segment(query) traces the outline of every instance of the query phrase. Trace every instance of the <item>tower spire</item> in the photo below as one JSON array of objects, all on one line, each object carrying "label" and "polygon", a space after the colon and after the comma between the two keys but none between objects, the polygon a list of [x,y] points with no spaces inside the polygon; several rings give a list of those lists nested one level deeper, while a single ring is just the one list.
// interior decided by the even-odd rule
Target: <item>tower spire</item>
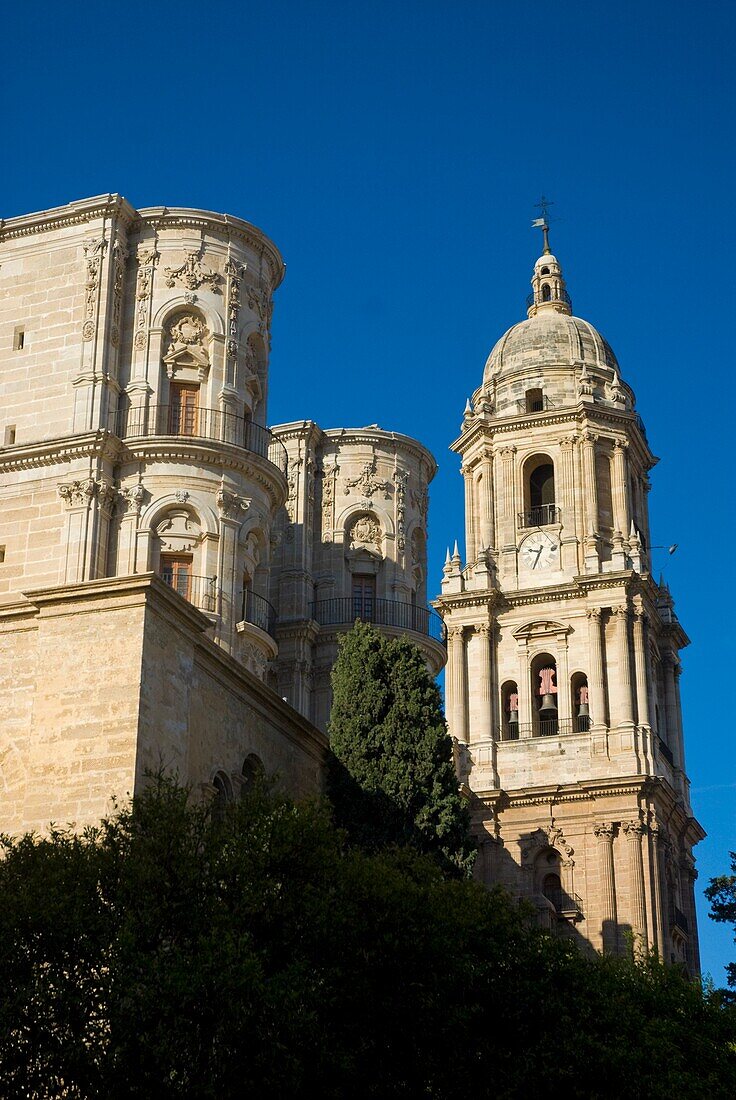
[{"label": "tower spire", "polygon": [[535,204],[535,207],[540,209],[542,216],[534,220],[532,224],[533,228],[541,228],[543,232],[543,255],[551,255],[551,251],[549,243],[549,206],[554,205],[553,201],[548,200],[543,194],[539,203]]}]

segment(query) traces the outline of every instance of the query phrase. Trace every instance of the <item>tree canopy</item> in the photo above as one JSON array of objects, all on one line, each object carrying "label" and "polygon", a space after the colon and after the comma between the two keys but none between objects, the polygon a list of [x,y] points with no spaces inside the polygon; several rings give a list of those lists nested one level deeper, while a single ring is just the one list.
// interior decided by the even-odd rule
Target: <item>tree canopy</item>
[{"label": "tree canopy", "polygon": [[[733,925],[735,942],[736,942],[736,852],[730,852],[732,874],[713,877],[704,892],[706,898],[711,904],[710,916],[715,921]],[[726,968],[728,977],[728,983],[736,992],[736,963],[729,963]]]},{"label": "tree canopy", "polygon": [[297,806],[258,789],[222,815],[192,801],[172,781],[157,780],[136,800],[81,836],[57,828],[46,838],[5,839],[0,867],[0,967],[0,1096],[126,1099],[136,1097],[236,1098],[245,1095],[356,1097],[513,1097],[540,1092],[571,1097],[731,1097],[736,1091],[733,1015],[672,967],[581,956],[573,946],[526,927],[521,913],[500,893],[490,893],[472,881],[446,878],[434,862],[406,847],[366,855],[334,828],[326,804]]},{"label": "tree canopy", "polygon": [[405,637],[389,639],[369,623],[358,623],[341,639],[339,654],[332,673],[333,699],[329,730],[333,759],[328,788],[338,821],[363,845],[411,844],[420,851],[433,854],[445,868],[468,874],[476,855],[470,835],[468,810],[460,794],[439,689],[427,670],[421,651]]}]

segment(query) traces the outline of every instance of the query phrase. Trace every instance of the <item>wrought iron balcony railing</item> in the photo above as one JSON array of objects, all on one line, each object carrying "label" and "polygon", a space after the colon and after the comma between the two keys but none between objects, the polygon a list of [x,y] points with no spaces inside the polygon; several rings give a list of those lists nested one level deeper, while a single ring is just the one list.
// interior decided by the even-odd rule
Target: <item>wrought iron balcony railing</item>
[{"label": "wrought iron balcony railing", "polygon": [[[572,301],[570,296],[566,290],[562,290],[557,294],[548,300],[549,302],[560,301],[564,301],[572,310]],[[534,291],[526,297],[526,306],[528,310],[534,303]]]},{"label": "wrought iron balcony railing", "polygon": [[216,409],[200,408],[186,408],[176,405],[154,405],[147,408],[133,408],[119,411],[114,415],[111,428],[120,438],[127,439],[166,436],[203,439],[231,444],[256,454],[268,460],[285,475],[287,471],[288,460],[287,451],[283,444],[269,429],[235,414]]},{"label": "wrought iron balcony railing", "polygon": [[559,522],[560,510],[555,504],[545,504],[527,510],[518,514],[518,524],[520,528],[539,527],[555,524]]},{"label": "wrought iron balcony railing", "polygon": [[357,600],[347,597],[316,601],[311,606],[311,617],[321,625],[341,625],[352,624],[358,619],[379,626],[388,626],[425,635],[444,645],[446,641],[446,632],[444,624],[439,615],[431,609],[404,602],[383,599],[365,600]]},{"label": "wrought iron balcony railing", "polygon": [[554,405],[546,395],[541,395],[539,398],[518,400],[516,402],[519,413],[532,413],[541,412],[554,407]]},{"label": "wrought iron balcony railing", "polygon": [[277,618],[275,609],[267,599],[250,590],[246,590],[242,592],[241,609],[241,621],[249,623],[264,631],[274,638]]},{"label": "wrought iron balcony railing", "polygon": [[582,900],[576,893],[571,893],[562,889],[558,890],[553,889],[545,891],[545,895],[554,907],[558,914],[564,917],[583,917]]},{"label": "wrought iron balcony railing", "polygon": [[672,924],[687,936],[689,933],[689,925],[688,920],[684,913],[679,908],[675,906],[672,918]]},{"label": "wrought iron balcony railing", "polygon": [[188,574],[164,571],[158,575],[162,581],[190,603],[199,609],[211,613],[215,613],[217,609],[217,578],[199,576]]},{"label": "wrought iron balcony railing", "polygon": [[674,757],[672,751],[662,738],[659,735],[657,738],[659,750],[668,761],[670,765],[674,767]]},{"label": "wrought iron balcony railing", "polygon": [[531,723],[508,723],[503,730],[503,740],[517,740],[521,738],[553,736],[589,732],[590,726],[590,716],[577,716],[563,719],[557,718],[539,719]]}]

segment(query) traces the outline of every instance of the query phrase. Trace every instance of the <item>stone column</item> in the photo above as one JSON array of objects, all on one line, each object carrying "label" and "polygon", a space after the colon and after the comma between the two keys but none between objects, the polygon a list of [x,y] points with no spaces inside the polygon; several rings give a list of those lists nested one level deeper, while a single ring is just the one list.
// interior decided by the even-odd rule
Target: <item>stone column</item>
[{"label": "stone column", "polygon": [[614,826],[609,822],[599,822],[594,827],[594,833],[598,841],[598,851],[600,882],[600,908],[602,924],[602,941],[604,953],[616,953],[618,932],[613,850]]},{"label": "stone column", "polygon": [[617,671],[615,691],[611,691],[612,704],[612,723],[619,725],[633,725],[633,706],[631,676],[631,664],[628,631],[629,609],[625,606],[613,607],[613,612],[617,625],[616,629],[617,661],[618,667]]},{"label": "stone column", "polygon": [[528,657],[525,643],[519,643],[519,673],[517,683],[519,698],[519,721],[520,725],[519,738],[532,738],[532,710],[533,704]]},{"label": "stone column", "polygon": [[244,512],[248,504],[237,495],[227,490],[221,485],[216,494],[216,501],[220,517],[220,523],[217,566],[218,588],[217,609],[221,619],[219,635],[221,643],[228,652],[233,652],[235,636],[235,626],[240,617],[239,597],[238,552],[238,538]]},{"label": "stone column", "polygon": [[598,527],[598,502],[595,457],[595,446],[598,436],[593,432],[586,430],[582,435],[583,467],[583,482],[585,505],[585,560],[587,572],[598,572],[599,568],[598,545],[597,535]]},{"label": "stone column", "polygon": [[450,720],[450,734],[460,742],[467,743],[465,653],[463,627],[455,625],[448,628],[447,710]]},{"label": "stone column", "polygon": [[58,485],[58,496],[64,501],[68,509],[64,535],[66,544],[63,583],[73,584],[92,579],[95,563],[93,548],[94,517],[93,510],[95,496],[98,488],[98,483],[90,477],[68,482]]},{"label": "stone column", "polygon": [[478,740],[488,741],[492,739],[493,734],[492,715],[492,675],[491,652],[491,637],[492,627],[487,623],[481,623],[474,628],[479,642],[479,659],[480,663],[478,689],[478,705],[479,711]]},{"label": "stone column", "polygon": [[642,848],[643,824],[638,820],[623,822],[622,828],[628,843],[629,857],[631,909],[632,929],[635,936],[635,952],[644,953],[647,948],[647,927],[644,880],[644,869]]},{"label": "stone column", "polygon": [[576,515],[575,500],[575,475],[574,448],[577,437],[573,434],[560,439],[561,459],[560,484],[556,492],[561,510],[562,531],[561,536],[561,562],[564,570],[578,569],[577,552],[577,542],[575,526]]},{"label": "stone column", "polygon": [[641,599],[639,596],[634,611],[633,635],[634,641],[634,655],[637,707],[637,721],[640,731],[642,752],[648,770],[654,770],[654,756],[651,742],[652,736],[649,703],[649,674],[647,658],[647,643],[645,633],[646,615],[641,604]]},{"label": "stone column", "polygon": [[600,729],[606,727],[606,717],[605,684],[603,662],[603,652],[601,626],[602,613],[600,608],[594,607],[587,610],[589,637],[589,700],[591,727]]},{"label": "stone column", "polygon": [[493,495],[493,451],[487,447],[483,452],[481,463],[482,478],[480,485],[481,525],[481,543],[486,549],[495,547],[495,533]]},{"label": "stone column", "polygon": [[472,564],[476,559],[477,554],[476,533],[475,498],[473,479],[473,471],[469,466],[463,465],[461,471],[464,479],[465,495],[465,532],[466,554],[466,564]]},{"label": "stone column", "polygon": [[654,908],[654,926],[656,931],[657,947],[661,959],[667,962],[668,943],[665,904],[666,895],[662,888],[664,869],[666,842],[658,824],[655,820],[650,827],[650,833],[652,841],[652,853],[653,861],[652,872]]},{"label": "stone column", "polygon": [[625,540],[628,536],[630,525],[628,499],[628,486],[626,454],[629,445],[627,440],[618,439],[614,440],[612,490],[614,513],[614,527],[612,560],[616,567],[622,569],[626,568]]},{"label": "stone column", "polygon": [[516,523],[514,483],[514,456],[516,452],[516,445],[510,444],[499,447],[498,452],[501,456],[501,477],[502,487],[498,517],[499,524],[498,539],[499,547],[505,549],[513,548],[515,553],[515,527]]},{"label": "stone column", "polygon": [[564,724],[571,726],[571,695],[569,677],[568,648],[567,636],[558,636],[557,643],[557,685],[558,689],[557,696],[558,715],[563,733],[567,731]]},{"label": "stone column", "polygon": [[678,662],[676,655],[672,650],[667,650],[663,655],[665,690],[665,701],[667,736],[667,740],[673,755],[676,768],[682,770],[683,766],[679,725],[678,721],[677,690],[675,671]]}]

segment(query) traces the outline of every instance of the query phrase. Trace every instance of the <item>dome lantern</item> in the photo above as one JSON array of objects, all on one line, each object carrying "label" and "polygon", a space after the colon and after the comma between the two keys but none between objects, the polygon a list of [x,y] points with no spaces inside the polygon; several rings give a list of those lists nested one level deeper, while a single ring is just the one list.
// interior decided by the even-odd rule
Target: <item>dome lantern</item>
[{"label": "dome lantern", "polygon": [[532,293],[527,300],[527,316],[530,318],[541,312],[553,312],[572,315],[571,300],[566,290],[566,285],[559,262],[549,249],[548,236],[548,226],[543,223],[545,250],[535,264],[531,281]]}]

